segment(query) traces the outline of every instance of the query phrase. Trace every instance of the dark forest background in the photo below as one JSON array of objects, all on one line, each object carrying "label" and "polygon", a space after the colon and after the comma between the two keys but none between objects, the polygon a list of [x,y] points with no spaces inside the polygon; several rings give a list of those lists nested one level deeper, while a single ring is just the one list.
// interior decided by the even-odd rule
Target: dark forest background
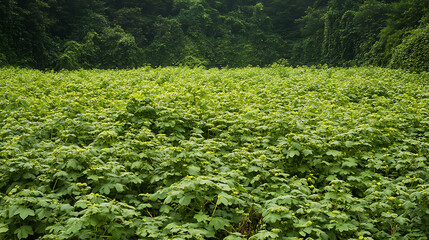
[{"label": "dark forest background", "polygon": [[281,64],[343,66],[372,65],[408,69],[414,71],[429,71],[429,0],[219,0],[0,0],[0,65],[7,65],[46,69],[113,68],[129,68],[147,65],[156,66],[184,65],[191,66],[222,67],[264,66],[280,60]]}]

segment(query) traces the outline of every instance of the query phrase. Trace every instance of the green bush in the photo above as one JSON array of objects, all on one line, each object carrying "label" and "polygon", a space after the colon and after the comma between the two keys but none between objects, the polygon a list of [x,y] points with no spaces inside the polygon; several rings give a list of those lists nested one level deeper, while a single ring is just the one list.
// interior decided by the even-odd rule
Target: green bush
[{"label": "green bush", "polygon": [[406,38],[403,41],[394,51],[391,61],[390,66],[396,68],[400,68],[407,69],[418,72],[425,71],[429,71],[429,24],[428,24],[413,31],[412,31],[410,35]]},{"label": "green bush", "polygon": [[81,66],[79,62],[81,54],[82,54],[82,45],[75,41],[69,41],[64,44],[64,49],[62,53],[57,59],[56,62],[56,69],[71,69],[69,70],[79,69]]},{"label": "green bush", "polygon": [[142,65],[141,49],[137,45],[133,36],[129,34],[125,33],[123,29],[118,26],[114,28],[107,27],[100,32],[96,32],[94,31],[88,32],[81,43],[74,41],[69,41],[64,44],[63,49],[55,61],[55,69],[62,69],[75,70],[81,68],[90,68],[94,67],[103,68],[130,68],[140,66]]}]

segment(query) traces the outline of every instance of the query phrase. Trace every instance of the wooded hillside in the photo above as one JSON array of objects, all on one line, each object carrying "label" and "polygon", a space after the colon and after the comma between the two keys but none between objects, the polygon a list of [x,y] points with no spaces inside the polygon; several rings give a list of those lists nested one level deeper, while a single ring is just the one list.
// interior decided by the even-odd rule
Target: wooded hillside
[{"label": "wooded hillside", "polygon": [[406,68],[416,71],[428,70],[429,43],[428,12],[429,0],[222,0],[72,0],[1,0],[0,5],[0,65],[22,66],[42,69],[49,68],[59,69],[98,68],[127,68],[147,65],[156,66],[179,65],[215,67],[241,67],[251,65],[263,66],[285,58],[293,65],[312,65],[325,64],[337,66],[372,65]]}]

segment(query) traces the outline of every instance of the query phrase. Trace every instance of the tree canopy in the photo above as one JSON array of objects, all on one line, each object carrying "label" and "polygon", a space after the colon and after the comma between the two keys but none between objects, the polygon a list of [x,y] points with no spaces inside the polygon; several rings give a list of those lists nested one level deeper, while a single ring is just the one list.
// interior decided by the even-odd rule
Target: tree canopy
[{"label": "tree canopy", "polygon": [[[399,64],[399,57],[406,58],[406,53],[411,56],[418,55],[421,48],[417,29],[427,29],[429,16],[429,0],[231,0],[76,0],[72,1],[58,0],[1,0],[0,5],[0,65],[22,66],[43,69],[114,68],[131,68],[145,65],[160,66],[181,65],[215,67],[241,67],[251,65],[268,65],[281,59],[287,59],[291,65],[309,65],[326,64],[336,66],[373,65],[410,68],[408,64]],[[428,67],[413,64],[412,70],[421,71]]]}]

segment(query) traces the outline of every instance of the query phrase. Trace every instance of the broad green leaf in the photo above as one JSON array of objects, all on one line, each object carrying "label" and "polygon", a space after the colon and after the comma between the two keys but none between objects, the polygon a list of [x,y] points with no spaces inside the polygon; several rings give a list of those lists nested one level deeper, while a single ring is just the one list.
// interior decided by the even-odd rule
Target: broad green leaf
[{"label": "broad green leaf", "polygon": [[279,237],[277,233],[272,232],[265,230],[261,230],[263,231],[260,231],[256,234],[249,238],[249,240],[256,240],[271,239],[275,239]]},{"label": "broad green leaf", "polygon": [[2,223],[0,223],[0,233],[3,233],[8,231],[9,229],[9,228],[6,224]]},{"label": "broad green leaf", "polygon": [[69,226],[65,232],[67,234],[74,234],[78,232],[79,232],[79,231],[82,227],[82,221],[76,220],[78,221],[74,221],[71,223],[69,223]]},{"label": "broad green leaf", "polygon": [[209,220],[210,220],[210,216],[207,215],[202,212],[197,213],[199,214],[194,215],[194,218],[199,222],[205,222]]},{"label": "broad green leaf", "polygon": [[404,225],[406,222],[411,221],[409,219],[401,216],[395,218],[395,222],[399,223],[400,225]]},{"label": "broad green leaf", "polygon": [[152,201],[156,201],[158,199],[164,199],[166,197],[166,193],[162,191],[159,191],[155,192],[156,193],[150,195],[149,199]]},{"label": "broad green leaf", "polygon": [[221,190],[227,192],[231,190],[231,187],[229,185],[221,183],[216,184],[216,186]]},{"label": "broad green leaf", "polygon": [[304,151],[303,149],[303,155],[306,156],[310,155],[314,152],[313,151],[309,149],[305,149]]},{"label": "broad green leaf", "polygon": [[180,227],[177,222],[171,222],[173,223],[169,223],[166,227],[165,225],[165,229],[169,230],[173,230],[173,231],[178,229]]},{"label": "broad green leaf", "polygon": [[244,240],[247,238],[242,237],[243,235],[239,233],[233,233],[229,235],[225,238],[223,239],[226,240]]},{"label": "broad green leaf", "polygon": [[48,217],[52,215],[52,211],[49,209],[44,208],[40,208],[36,210],[36,214],[38,219],[41,220],[46,217]]},{"label": "broad green leaf", "polygon": [[140,214],[136,214],[138,213],[134,210],[130,209],[123,209],[122,212],[122,216],[126,218],[133,217],[133,216],[137,216]]},{"label": "broad green leaf", "polygon": [[357,164],[357,160],[355,158],[351,158],[351,157],[349,158],[345,158],[346,161],[342,163],[342,166],[345,167],[355,167],[359,164]]},{"label": "broad green leaf", "polygon": [[293,200],[294,200],[294,196],[290,195],[283,195],[285,196],[281,196],[275,199],[272,200],[274,200],[279,204],[285,205],[283,204],[291,205]]},{"label": "broad green leaf", "polygon": [[320,235],[321,239],[324,240],[330,240],[331,239],[328,234],[327,234],[324,232],[323,231]]},{"label": "broad green leaf", "polygon": [[100,219],[97,215],[93,215],[87,218],[86,219],[86,223],[88,223],[92,226],[94,227],[99,226],[99,225],[102,221],[102,219]]},{"label": "broad green leaf", "polygon": [[110,194],[111,189],[114,188],[114,184],[107,183],[109,184],[105,184],[99,189],[101,190],[99,190],[101,194],[106,194],[106,195]]},{"label": "broad green leaf", "polygon": [[274,223],[280,220],[281,220],[281,216],[279,214],[273,213],[268,213],[268,214],[264,216],[264,222],[270,223]]},{"label": "broad green leaf", "polygon": [[225,229],[223,228],[226,228],[224,227],[229,225],[229,221],[226,219],[220,217],[216,217],[212,218],[209,224],[209,226],[213,227],[216,230]]},{"label": "broad green leaf", "polygon": [[179,204],[185,206],[189,205],[192,199],[196,197],[195,196],[190,194],[188,194],[184,195],[179,201]]},{"label": "broad green leaf", "polygon": [[199,134],[203,134],[204,132],[199,128],[194,128],[194,132]]},{"label": "broad green leaf", "polygon": [[160,208],[160,212],[164,213],[168,213],[174,209],[168,205],[163,204]]},{"label": "broad green leaf", "polygon": [[230,200],[232,199],[232,196],[229,195],[225,193],[220,193],[218,199],[218,203],[219,205],[222,204],[226,206],[229,206],[233,204]]},{"label": "broad green leaf", "polygon": [[288,151],[287,152],[287,157],[292,158],[295,156],[299,156],[300,154],[301,153],[297,150],[290,150]]},{"label": "broad green leaf", "polygon": [[22,219],[26,219],[29,216],[35,216],[35,214],[34,210],[26,208],[19,208],[16,212]]},{"label": "broad green leaf", "polygon": [[333,199],[335,200],[339,198],[337,193],[333,192],[328,192],[326,193],[325,194],[325,198],[328,199]]},{"label": "broad green leaf", "polygon": [[339,151],[335,150],[328,150],[326,153],[326,155],[329,155],[335,157],[340,156],[343,154]]},{"label": "broad green leaf", "polygon": [[70,168],[74,169],[78,169],[78,162],[74,159],[70,159],[67,163],[67,167]]},{"label": "broad green leaf", "polygon": [[196,229],[192,228],[187,230],[190,234],[194,236],[201,235],[207,235],[208,231],[204,229]]},{"label": "broad green leaf", "polygon": [[345,144],[346,147],[349,148],[353,147],[355,144],[354,142],[350,141],[346,141]]},{"label": "broad green leaf", "polygon": [[164,203],[167,204],[171,203],[173,201],[173,197],[170,195],[168,196],[164,199]]},{"label": "broad green leaf", "polygon": [[188,169],[188,173],[192,176],[196,176],[200,175],[200,168],[196,166],[190,166]]},{"label": "broad green leaf", "polygon": [[19,214],[20,213],[16,211],[22,207],[18,205],[11,205],[11,207],[10,205],[8,209],[9,213],[9,218],[11,218],[15,215]]},{"label": "broad green leaf", "polygon": [[384,212],[380,215],[386,218],[394,218],[396,219],[398,215],[395,213],[388,212]]},{"label": "broad green leaf", "polygon": [[132,169],[139,169],[143,167],[144,165],[143,161],[135,161],[137,162],[133,162],[131,166]]},{"label": "broad green leaf", "polygon": [[21,228],[16,229],[14,233],[17,234],[18,238],[21,239],[27,238],[29,235],[33,235],[34,233],[32,227],[28,225],[24,225],[24,226],[19,227]]},{"label": "broad green leaf", "polygon": [[352,224],[346,223],[339,223],[336,227],[338,231],[342,232],[347,231],[355,231],[359,228],[358,227]]},{"label": "broad green leaf", "polygon": [[68,213],[72,212],[73,208],[70,204],[61,204],[60,207],[61,211],[63,211],[67,213]]},{"label": "broad green leaf", "polygon": [[76,208],[80,208],[84,209],[88,207],[88,204],[86,202],[82,201],[79,201],[75,203],[74,206]]},{"label": "broad green leaf", "polygon": [[312,227],[307,227],[302,230],[303,231],[308,234],[312,234],[310,233],[314,230],[313,229]]},{"label": "broad green leaf", "polygon": [[114,186],[117,192],[119,192],[119,193],[124,191],[124,185],[119,183],[116,183]]},{"label": "broad green leaf", "polygon": [[290,144],[295,148],[300,151],[303,149],[302,145],[296,142],[291,142]]}]

